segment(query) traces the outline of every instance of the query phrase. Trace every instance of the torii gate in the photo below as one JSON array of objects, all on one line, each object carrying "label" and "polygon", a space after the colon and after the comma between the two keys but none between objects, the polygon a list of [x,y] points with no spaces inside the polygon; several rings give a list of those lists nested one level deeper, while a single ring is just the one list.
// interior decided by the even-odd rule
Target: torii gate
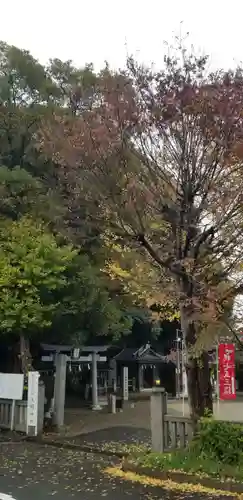
[{"label": "torii gate", "polygon": [[[110,346],[86,346],[79,349],[68,346],[55,345],[41,344],[42,350],[54,353],[49,356],[43,356],[47,361],[47,357],[55,362],[56,370],[54,392],[54,423],[60,428],[64,423],[64,411],[65,403],[66,381],[66,370],[68,361],[78,363],[87,362],[91,364],[92,378],[92,410],[100,410],[101,406],[99,405],[98,394],[97,367],[97,361],[105,362],[107,360],[106,356],[102,356],[98,353],[105,353]],[[85,356],[79,356],[80,352],[92,353]],[[70,355],[64,354],[66,352]]]}]

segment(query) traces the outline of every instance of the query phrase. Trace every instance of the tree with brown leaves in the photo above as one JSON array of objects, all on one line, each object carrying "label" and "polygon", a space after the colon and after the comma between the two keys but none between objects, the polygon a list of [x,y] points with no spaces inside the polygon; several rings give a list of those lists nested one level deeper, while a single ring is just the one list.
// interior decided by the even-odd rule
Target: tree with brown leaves
[{"label": "tree with brown leaves", "polygon": [[[187,359],[186,364],[191,415],[196,419],[212,408],[212,391],[210,379],[208,348],[213,345],[218,327],[224,315],[224,304],[230,299],[233,288],[242,281],[238,274],[243,240],[242,223],[243,191],[242,160],[243,144],[243,81],[241,71],[206,75],[207,58],[189,54],[183,48],[174,56],[165,57],[163,69],[156,72],[138,65],[132,58],[128,60],[127,71],[122,74],[103,73],[100,80],[99,97],[94,107],[71,120],[58,118],[44,134],[43,144],[54,154],[60,165],[59,176],[81,193],[88,206],[92,206],[91,217],[106,222],[107,227],[119,238],[146,255],[157,267],[170,285],[174,282],[174,293],[179,305],[181,325],[186,347]],[[210,339],[206,338],[209,329]]]}]

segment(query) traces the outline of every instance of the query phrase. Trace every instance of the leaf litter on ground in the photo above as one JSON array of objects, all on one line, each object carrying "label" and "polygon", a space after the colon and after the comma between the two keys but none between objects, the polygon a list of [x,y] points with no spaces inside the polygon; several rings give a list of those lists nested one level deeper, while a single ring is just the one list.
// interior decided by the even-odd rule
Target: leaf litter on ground
[{"label": "leaf litter on ground", "polygon": [[225,497],[234,499],[243,500],[243,494],[234,493],[207,487],[197,484],[198,485],[187,483],[178,483],[169,479],[165,480],[149,477],[145,475],[140,475],[133,472],[126,472],[121,469],[121,467],[109,467],[103,470],[104,474],[123,479],[129,481],[142,484],[148,486],[156,487],[160,487],[168,491],[175,491],[181,493],[179,494],[197,493],[213,497],[213,498],[218,497]]},{"label": "leaf litter on ground", "polygon": [[74,497],[91,498],[106,497],[113,500],[119,492],[124,498],[128,496],[134,499],[141,498],[146,494],[146,500],[155,500],[163,498],[163,500],[182,500],[191,498],[201,500],[202,496],[198,497],[195,492],[170,490],[163,487],[163,492],[161,496],[156,496],[156,492],[151,484],[145,484],[134,481],[124,481],[125,477],[112,474],[104,474],[102,469],[111,467],[116,470],[120,467],[120,461],[117,457],[113,459],[96,454],[44,446],[39,446],[29,443],[24,443],[21,447],[12,445],[0,446],[0,474],[7,476],[16,487],[27,492],[29,488],[37,487],[44,490],[48,484],[48,494],[57,498],[64,494],[67,499]]}]

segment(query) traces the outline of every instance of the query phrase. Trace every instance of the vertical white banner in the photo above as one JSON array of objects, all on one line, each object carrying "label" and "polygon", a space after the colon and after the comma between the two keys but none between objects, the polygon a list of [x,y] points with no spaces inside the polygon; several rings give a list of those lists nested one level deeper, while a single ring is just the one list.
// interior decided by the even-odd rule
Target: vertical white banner
[{"label": "vertical white banner", "polygon": [[28,389],[27,412],[27,434],[31,433],[33,435],[37,435],[38,412],[38,394],[39,376],[39,372],[35,371],[30,371],[28,374]]}]

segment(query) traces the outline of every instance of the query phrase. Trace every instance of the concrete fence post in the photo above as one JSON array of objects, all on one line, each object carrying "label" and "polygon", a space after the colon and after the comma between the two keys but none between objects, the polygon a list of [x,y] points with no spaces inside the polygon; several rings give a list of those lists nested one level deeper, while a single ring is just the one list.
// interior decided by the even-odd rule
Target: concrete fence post
[{"label": "concrete fence post", "polygon": [[151,421],[152,450],[152,451],[157,452],[165,452],[165,432],[164,417],[167,412],[167,395],[164,388],[159,387],[155,387],[152,389],[152,393],[150,401]]}]

